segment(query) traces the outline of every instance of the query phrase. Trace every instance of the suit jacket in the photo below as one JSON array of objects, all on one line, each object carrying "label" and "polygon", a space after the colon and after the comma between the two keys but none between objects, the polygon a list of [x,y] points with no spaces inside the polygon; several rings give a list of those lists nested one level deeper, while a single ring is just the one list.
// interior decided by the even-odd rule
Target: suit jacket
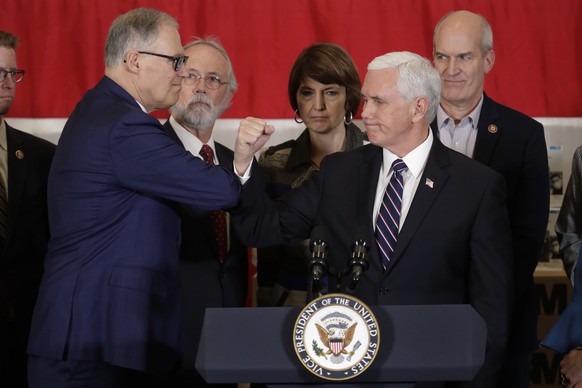
[{"label": "suit jacket", "polygon": [[[216,241],[209,212],[184,205],[180,205],[179,212],[182,224],[182,244],[180,248],[181,267],[184,269],[182,279],[182,296],[184,309],[185,325],[183,330],[185,335],[185,349],[187,365],[193,369],[201,332],[204,314],[207,307],[243,307],[246,301],[248,274],[248,259],[247,248],[242,245],[231,224],[228,232],[230,245],[228,253],[222,263],[218,259]],[[234,156],[233,151],[219,143],[215,143],[216,155],[221,166],[228,168],[232,166]],[[168,120],[164,125],[164,130],[174,141],[183,146]]]},{"label": "suit jacket", "polygon": [[180,306],[178,274],[178,263],[180,240],[180,221],[176,202],[208,210],[228,207],[237,203],[240,186],[233,172],[216,166],[208,166],[185,150],[168,137],[157,119],[145,113],[128,93],[109,78],[104,77],[77,105],[64,127],[49,175],[48,198],[51,237],[38,299],[34,313],[28,350],[30,354],[57,359],[105,361],[113,365],[154,373],[163,373],[175,367],[180,357]]},{"label": "suit jacket", "polygon": [[[511,276],[511,251],[509,227],[505,205],[505,188],[502,178],[495,172],[446,147],[435,137],[421,181],[399,235],[397,246],[388,269],[383,273],[373,228],[373,211],[377,182],[382,160],[382,149],[371,144],[352,151],[329,155],[322,164],[321,170],[299,188],[290,192],[275,203],[271,203],[264,192],[260,169],[253,166],[251,179],[243,186],[240,204],[232,213],[236,228],[244,243],[258,246],[291,242],[309,237],[314,226],[321,225],[328,229],[329,265],[339,271],[345,268],[351,255],[351,245],[362,236],[371,246],[369,268],[363,275],[353,294],[369,305],[471,304],[487,323],[488,335],[485,362],[472,386],[490,387],[495,385],[503,357],[507,338]],[[335,288],[335,276],[329,276],[330,291]]]},{"label": "suit jacket", "polygon": [[[485,94],[479,121],[473,159],[486,165],[503,175],[507,188],[507,206],[511,227],[514,261],[514,278],[515,286],[513,308],[513,316],[508,349],[509,353],[530,353],[537,347],[537,309],[533,278],[533,273],[541,255],[549,212],[549,182],[548,159],[543,127],[540,123],[519,112],[497,103]],[[433,122],[432,127],[438,135],[437,123]]]},{"label": "suit jacket", "polygon": [[[13,128],[6,124],[8,151],[8,195],[9,201],[7,231],[7,237],[0,251],[0,328],[1,343],[13,342],[15,347],[0,346],[1,369],[6,366],[6,373],[14,374],[19,366],[25,367],[24,358],[32,313],[43,269],[43,260],[46,253],[49,236],[46,193],[48,173],[55,150],[55,145],[47,141]],[[22,365],[11,364],[22,358]]]}]

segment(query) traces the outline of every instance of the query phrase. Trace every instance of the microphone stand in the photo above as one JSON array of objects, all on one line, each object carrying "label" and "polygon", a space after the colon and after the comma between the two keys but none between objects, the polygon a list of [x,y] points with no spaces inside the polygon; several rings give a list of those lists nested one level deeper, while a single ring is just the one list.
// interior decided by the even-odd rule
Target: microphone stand
[{"label": "microphone stand", "polygon": [[312,252],[312,256],[308,264],[311,273],[307,293],[307,303],[309,303],[316,297],[313,297],[322,291],[323,287],[323,277],[327,271],[327,265],[326,256],[328,251],[328,247],[327,243],[321,240],[316,240],[311,243],[310,247]]},{"label": "microphone stand", "polygon": [[362,273],[369,269],[368,255],[369,247],[366,242],[362,239],[358,239],[353,245],[352,252],[352,258],[349,260],[348,265],[346,272],[352,274],[351,282],[350,283],[346,290],[353,294],[360,280]]}]

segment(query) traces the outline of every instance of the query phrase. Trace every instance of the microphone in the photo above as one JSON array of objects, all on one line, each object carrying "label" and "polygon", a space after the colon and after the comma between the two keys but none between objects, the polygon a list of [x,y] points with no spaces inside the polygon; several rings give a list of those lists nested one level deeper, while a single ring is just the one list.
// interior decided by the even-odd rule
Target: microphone
[{"label": "microphone", "polygon": [[369,268],[368,255],[369,247],[366,241],[362,237],[361,239],[356,240],[352,247],[352,257],[348,263],[348,272],[351,272],[352,276],[352,281],[349,287],[351,291],[355,290],[355,289],[360,279],[362,274]]},{"label": "microphone", "polygon": [[315,227],[312,231],[310,243],[311,258],[308,264],[314,282],[319,282],[327,270],[327,263],[326,258],[328,250],[327,237],[327,232],[324,226],[319,225]]}]

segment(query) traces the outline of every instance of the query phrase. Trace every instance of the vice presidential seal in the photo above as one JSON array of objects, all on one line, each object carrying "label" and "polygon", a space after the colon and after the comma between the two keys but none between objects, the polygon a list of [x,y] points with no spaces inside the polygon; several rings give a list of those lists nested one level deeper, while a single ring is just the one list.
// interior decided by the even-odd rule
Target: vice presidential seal
[{"label": "vice presidential seal", "polygon": [[376,319],[371,310],[361,301],[353,297],[342,294],[329,294],[318,298],[302,309],[294,325],[293,338],[295,351],[303,366],[312,373],[324,379],[331,380],[347,380],[359,375],[369,367],[375,359],[379,346],[380,334]]}]

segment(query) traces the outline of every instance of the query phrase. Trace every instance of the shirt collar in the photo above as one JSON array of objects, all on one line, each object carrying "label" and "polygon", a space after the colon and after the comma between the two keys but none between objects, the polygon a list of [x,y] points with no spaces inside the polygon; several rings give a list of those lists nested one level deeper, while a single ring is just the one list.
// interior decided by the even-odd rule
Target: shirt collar
[{"label": "shirt collar", "polygon": [[[482,95],[476,107],[466,116],[462,120],[468,117],[471,125],[473,129],[477,129],[477,127],[483,103],[483,95]],[[440,103],[437,110],[437,124],[439,129],[443,128],[447,124],[449,120],[452,120],[443,109]]]},{"label": "shirt collar", "polygon": [[[409,172],[416,178],[422,174],[433,142],[433,136],[432,131],[429,127],[427,139],[413,150],[403,157],[401,158],[407,166]],[[399,157],[383,147],[383,161],[382,170],[386,177],[391,171],[392,163]]]},{"label": "shirt collar", "polygon": [[[195,157],[200,157],[200,151],[203,145],[199,138],[191,133],[184,127],[179,123],[175,119],[173,116],[170,116],[170,123],[175,132],[182,143],[185,149],[192,153]],[[218,162],[216,154],[215,143],[211,134],[211,136],[207,144],[212,148],[214,154],[215,164],[219,163]]]},{"label": "shirt collar", "polygon": [[1,117],[0,118],[0,147],[3,151],[7,151],[7,131],[6,124],[5,120]]}]

